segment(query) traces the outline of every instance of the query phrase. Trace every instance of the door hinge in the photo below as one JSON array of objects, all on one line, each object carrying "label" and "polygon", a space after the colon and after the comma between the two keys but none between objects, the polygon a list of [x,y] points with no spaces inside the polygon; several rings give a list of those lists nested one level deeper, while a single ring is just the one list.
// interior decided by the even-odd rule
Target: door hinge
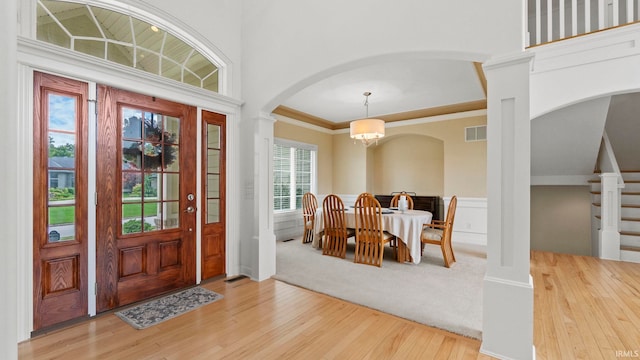
[{"label": "door hinge", "polygon": [[98,194],[96,191],[94,194],[94,201],[96,207],[98,204]]},{"label": "door hinge", "polygon": [[97,283],[98,282],[94,283],[94,295],[98,296],[97,295],[97,291],[98,287]]},{"label": "door hinge", "polygon": [[98,115],[98,113],[97,100],[95,99],[88,99],[87,102],[89,103],[93,103],[94,105],[94,111],[95,115]]}]

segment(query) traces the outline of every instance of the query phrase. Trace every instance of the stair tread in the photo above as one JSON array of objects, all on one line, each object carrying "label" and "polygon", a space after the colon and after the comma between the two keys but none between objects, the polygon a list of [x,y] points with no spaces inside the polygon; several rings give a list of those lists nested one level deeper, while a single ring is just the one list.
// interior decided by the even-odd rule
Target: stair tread
[{"label": "stair tread", "polygon": [[[620,194],[625,195],[640,195],[640,192],[624,192],[624,191]],[[601,193],[600,191],[591,191],[591,194],[598,195],[602,194]]]},{"label": "stair tread", "polygon": [[[628,217],[622,217],[621,220],[623,221],[640,222],[640,218]],[[594,216],[598,219],[601,219],[601,216],[599,215]]]},{"label": "stair tread", "polygon": [[[601,180],[599,179],[592,179],[587,181],[589,182],[587,183],[601,183]],[[624,183],[640,183],[640,180],[624,180]]]},{"label": "stair tread", "polygon": [[[628,208],[640,208],[640,204],[622,204],[621,207]],[[601,205],[601,203],[592,203],[593,206],[600,207]]]},{"label": "stair tread", "polygon": [[620,231],[620,235],[636,236],[640,236],[640,232],[628,231]]},{"label": "stair tread", "polygon": [[621,245],[619,250],[628,251],[640,252],[640,247],[630,246],[625,245]]}]

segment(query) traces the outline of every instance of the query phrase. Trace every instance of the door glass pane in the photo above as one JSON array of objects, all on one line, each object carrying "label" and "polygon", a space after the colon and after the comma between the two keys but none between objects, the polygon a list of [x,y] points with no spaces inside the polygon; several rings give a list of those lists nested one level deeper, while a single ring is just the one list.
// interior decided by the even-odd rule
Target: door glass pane
[{"label": "door glass pane", "polygon": [[77,98],[58,94],[48,93],[48,116],[47,120],[48,132],[48,210],[49,242],[75,240],[75,202],[76,186],[75,182],[76,164],[76,110]]},{"label": "door glass pane", "polygon": [[179,202],[164,202],[163,205],[162,213],[161,217],[162,221],[162,227],[165,229],[179,228]]},{"label": "door glass pane", "polygon": [[180,196],[179,187],[179,174],[164,174],[163,177],[164,179],[162,188],[164,189],[163,196],[163,200],[169,201],[174,200],[179,200],[179,194]]},{"label": "door glass pane", "polygon": [[210,173],[219,173],[220,171],[220,150],[214,149],[208,149],[207,152],[207,168],[208,166],[207,172]]},{"label": "door glass pane", "polygon": [[220,221],[220,170],[221,166],[220,162],[221,156],[221,152],[220,147],[221,143],[220,138],[220,126],[211,124],[207,124],[207,140],[206,179],[206,214],[205,218],[207,223],[214,223]]},{"label": "door glass pane", "polygon": [[220,215],[219,211],[220,207],[220,203],[219,199],[208,199],[207,202],[207,223],[215,223],[220,221]]},{"label": "door glass pane", "polygon": [[219,186],[219,179],[220,179],[219,175],[207,175],[207,198],[218,198],[220,197]]},{"label": "door glass pane", "polygon": [[125,107],[121,108],[122,143],[122,234],[141,233],[179,227],[179,202],[180,198],[179,149],[178,139],[180,119],[139,109]]},{"label": "door glass pane", "polygon": [[122,234],[138,233],[142,232],[143,227],[142,216],[142,203],[129,203],[122,205]]},{"label": "door glass pane", "polygon": [[75,205],[69,206],[49,206],[48,211],[48,217],[49,221],[48,226],[48,242],[54,242],[74,240],[75,238]]}]

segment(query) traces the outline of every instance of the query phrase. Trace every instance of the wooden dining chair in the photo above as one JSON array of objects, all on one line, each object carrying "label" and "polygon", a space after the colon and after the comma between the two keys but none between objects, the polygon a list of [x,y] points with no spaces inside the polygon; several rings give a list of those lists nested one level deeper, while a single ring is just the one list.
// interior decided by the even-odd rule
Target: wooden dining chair
[{"label": "wooden dining chair", "polygon": [[451,241],[451,237],[457,204],[457,197],[454,195],[451,199],[448,208],[445,220],[434,220],[429,224],[424,224],[421,236],[422,250],[424,250],[424,244],[429,244],[440,245],[444,261],[445,267],[449,268],[456,260]]},{"label": "wooden dining chair", "polygon": [[414,208],[414,203],[412,198],[410,195],[403,191],[394,195],[390,201],[390,207],[398,207],[398,200],[399,200],[401,196],[405,196],[407,200],[408,205],[408,209],[413,210]]},{"label": "wooden dining chair", "polygon": [[355,215],[356,247],[355,251],[354,262],[377,266],[381,267],[383,259],[384,247],[391,239],[394,236],[382,230],[382,208],[378,200],[372,194],[364,193],[358,196],[355,205]]},{"label": "wooden dining chair", "polygon": [[338,195],[330,194],[325,197],[323,201],[323,218],[324,226],[322,247],[323,255],[335,256],[342,258],[346,257],[347,239],[355,235],[355,230],[346,228],[345,208],[342,200]]},{"label": "wooden dining chair", "polygon": [[318,207],[317,200],[314,194],[308,192],[303,194],[302,201],[302,206],[304,226],[304,233],[302,239],[302,243],[310,243],[314,240],[315,216]]}]

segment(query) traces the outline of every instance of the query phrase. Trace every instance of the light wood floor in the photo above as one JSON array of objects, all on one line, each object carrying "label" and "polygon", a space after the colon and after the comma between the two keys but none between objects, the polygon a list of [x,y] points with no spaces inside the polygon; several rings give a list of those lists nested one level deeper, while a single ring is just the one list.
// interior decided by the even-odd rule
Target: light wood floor
[{"label": "light wood floor", "polygon": [[[19,345],[19,358],[27,359],[310,359],[491,359],[478,353],[481,342],[435,329],[273,280],[258,283],[245,279],[230,283],[220,280],[202,286],[225,295],[224,299],[145,330],[135,330],[112,314],[103,315],[71,327],[34,338]],[[538,359],[613,359],[640,352],[640,264],[605,261],[592,258],[532,251],[531,272],[534,278],[534,339]]]}]

